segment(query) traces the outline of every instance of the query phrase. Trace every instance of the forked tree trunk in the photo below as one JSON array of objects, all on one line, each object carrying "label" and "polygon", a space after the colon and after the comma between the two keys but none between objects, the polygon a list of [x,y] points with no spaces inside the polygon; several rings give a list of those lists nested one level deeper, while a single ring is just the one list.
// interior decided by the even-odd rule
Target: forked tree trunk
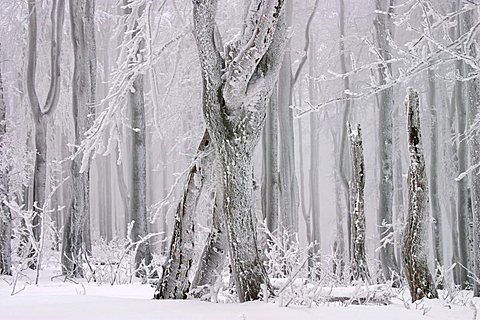
[{"label": "forked tree trunk", "polygon": [[194,218],[197,205],[204,184],[203,182],[206,174],[210,174],[214,159],[213,147],[211,141],[208,131],[205,131],[203,138],[198,148],[196,156],[190,168],[181,200],[178,205],[175,217],[175,222],[171,242],[169,255],[163,268],[163,272],[154,295],[154,299],[186,299],[190,286],[189,278],[194,256]]},{"label": "forked tree trunk", "polygon": [[[80,145],[86,131],[90,129],[92,121],[90,114],[95,101],[96,81],[96,59],[94,21],[94,15],[95,5],[93,0],[70,0],[70,12],[72,40],[74,55],[74,70],[72,82],[72,107],[75,132],[75,144]],[[81,156],[77,156],[72,162],[71,168],[73,192],[67,220],[64,228],[62,258],[62,272],[78,277],[83,277],[82,265],[84,261],[83,257],[87,252],[86,239],[89,239],[89,217],[90,213],[89,172],[88,167],[84,172],[80,172],[82,161]]]},{"label": "forked tree trunk", "polygon": [[11,275],[11,246],[12,224],[11,213],[5,202],[8,200],[9,191],[8,170],[8,166],[9,160],[3,157],[7,155],[6,149],[7,145],[6,136],[7,128],[6,105],[1,66],[0,64],[0,275]]},{"label": "forked tree trunk", "polygon": [[233,277],[240,302],[259,299],[263,290],[262,286],[270,287],[269,280],[259,255],[256,231],[253,197],[252,170],[252,157],[254,149],[258,142],[264,123],[267,103],[277,79],[285,48],[285,24],[283,10],[284,0],[251,1],[247,8],[241,38],[237,41],[228,43],[223,59],[215,43],[215,18],[217,7],[217,0],[193,0],[194,32],[202,67],[204,116],[222,168],[224,193],[224,208],[228,233],[229,249]]},{"label": "forked tree trunk", "polygon": [[[40,212],[45,204],[46,197],[47,141],[47,123],[48,117],[55,109],[58,104],[60,89],[60,57],[62,45],[63,26],[64,18],[65,0],[60,0],[54,1],[52,5],[51,22],[52,31],[51,34],[51,66],[50,85],[44,107],[42,107],[39,101],[36,91],[37,34],[37,1],[33,0],[28,0],[28,57],[27,66],[26,85],[29,103],[31,108],[34,122],[35,145],[36,153],[33,182],[33,202],[38,207],[34,209],[33,219],[31,223],[33,226],[33,237],[37,242],[40,241],[41,225]],[[36,268],[36,254],[32,247],[28,256],[33,257],[30,263],[30,268]]]},{"label": "forked tree trunk", "polygon": [[351,258],[352,278],[354,280],[368,281],[369,277],[368,267],[366,258],[365,241],[365,206],[364,199],[365,173],[362,138],[360,125],[352,126],[348,123],[348,132],[350,140],[351,150],[352,174],[352,179],[350,183],[351,205],[352,210],[351,214],[352,228],[352,246],[351,250],[352,254]]},{"label": "forked tree trunk", "polygon": [[402,253],[404,261],[404,268],[406,277],[409,284],[410,291],[413,302],[423,298],[438,298],[438,296],[432,277],[428,268],[427,244],[428,212],[428,189],[426,172],[421,137],[421,132],[419,112],[419,100],[418,93],[409,87],[406,103],[407,115],[408,144],[410,157],[410,162],[408,174],[408,208]]}]

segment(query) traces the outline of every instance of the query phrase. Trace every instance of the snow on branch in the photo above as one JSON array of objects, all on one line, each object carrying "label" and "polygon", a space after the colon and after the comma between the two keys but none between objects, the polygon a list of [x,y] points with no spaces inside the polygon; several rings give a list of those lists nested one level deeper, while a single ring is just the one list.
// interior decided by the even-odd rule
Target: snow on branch
[{"label": "snow on branch", "polygon": [[120,19],[119,28],[124,28],[122,43],[119,47],[119,54],[116,68],[112,73],[112,81],[107,96],[96,106],[98,110],[102,110],[97,115],[92,127],[86,132],[85,137],[73,157],[83,153],[81,170],[84,171],[89,166],[89,159],[97,154],[108,155],[116,146],[119,150],[119,160],[121,156],[121,133],[125,127],[135,131],[139,129],[130,127],[127,104],[129,94],[135,91],[133,84],[136,78],[147,73],[160,59],[166,50],[189,34],[189,26],[158,48],[153,48],[151,44],[151,29],[149,17],[153,4],[153,0],[134,0],[123,6],[124,12]]}]

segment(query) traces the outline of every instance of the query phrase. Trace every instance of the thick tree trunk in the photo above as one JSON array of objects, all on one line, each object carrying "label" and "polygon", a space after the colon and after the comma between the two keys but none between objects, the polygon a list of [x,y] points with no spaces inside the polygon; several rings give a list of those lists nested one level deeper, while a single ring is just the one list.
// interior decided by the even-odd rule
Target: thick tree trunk
[{"label": "thick tree trunk", "polygon": [[252,154],[261,134],[266,113],[266,106],[277,80],[286,41],[285,34],[286,30],[283,11],[284,0],[253,1],[248,4],[241,39],[229,43],[224,52],[224,61],[215,44],[215,18],[217,6],[217,0],[193,0],[194,32],[202,68],[204,116],[222,166],[224,194],[224,208],[227,226],[232,273],[240,302],[259,299],[263,290],[262,286],[270,287],[269,280],[259,255],[256,231],[253,196],[252,169]]},{"label": "thick tree trunk", "polygon": [[175,217],[175,223],[172,236],[169,255],[163,268],[163,272],[154,295],[154,299],[186,299],[190,286],[189,276],[194,256],[194,218],[196,209],[204,183],[205,175],[211,173],[214,160],[214,154],[209,132],[205,131],[203,138],[198,148],[196,156],[190,168],[186,183],[181,200],[178,205]]},{"label": "thick tree trunk", "polygon": [[9,160],[3,157],[7,154],[6,148],[8,148],[6,139],[7,127],[7,118],[6,116],[7,112],[1,66],[0,64],[0,275],[10,275],[12,263],[11,256],[11,245],[12,225],[11,212],[5,202],[8,200],[9,192],[8,164]]},{"label": "thick tree trunk", "polygon": [[366,228],[365,217],[364,190],[365,184],[365,172],[363,150],[363,145],[360,125],[352,126],[348,123],[348,131],[351,145],[352,179],[350,183],[351,192],[351,206],[352,210],[351,214],[352,228],[352,246],[351,250],[352,254],[351,258],[352,278],[354,280],[368,281],[369,276],[365,246],[365,226]]},{"label": "thick tree trunk", "polygon": [[406,102],[407,112],[407,118],[408,142],[410,158],[410,162],[408,176],[408,213],[405,230],[403,248],[402,253],[404,261],[404,268],[406,277],[409,284],[412,301],[413,302],[423,298],[438,298],[438,296],[432,277],[428,268],[427,248],[428,208],[428,190],[427,179],[425,169],[425,162],[421,139],[421,132],[419,110],[419,98],[417,92],[409,88]]},{"label": "thick tree trunk", "polygon": [[[70,13],[72,40],[74,55],[74,70],[72,82],[72,104],[75,133],[75,144],[80,145],[85,133],[91,126],[92,120],[89,114],[95,102],[96,82],[96,56],[94,30],[94,19],[95,5],[93,0],[70,0]],[[89,223],[90,207],[89,178],[90,174],[88,167],[84,172],[80,172],[82,164],[82,158],[78,156],[73,160],[71,170],[73,191],[72,200],[64,230],[62,256],[62,267],[63,273],[83,277],[82,265],[84,260],[82,256],[88,252],[84,241],[90,237],[85,232],[90,232]]]},{"label": "thick tree trunk", "polygon": [[[393,124],[392,113],[394,101],[393,86],[384,90],[380,94],[379,119],[379,124],[378,128],[380,177],[379,186],[379,199],[377,220],[378,230],[380,238],[388,236],[388,233],[394,232],[393,225],[393,157]],[[376,30],[377,40],[382,58],[386,61],[391,60],[390,45],[388,37],[392,35],[392,25],[389,13],[393,10],[392,5],[392,1],[376,0],[376,8],[377,12],[374,25]],[[380,247],[380,259],[384,276],[389,281],[395,274],[399,275],[398,265],[396,261],[394,247],[393,243],[386,243]],[[391,63],[387,62],[385,66],[380,66],[379,71],[380,84],[384,85],[392,74],[392,68]]]}]

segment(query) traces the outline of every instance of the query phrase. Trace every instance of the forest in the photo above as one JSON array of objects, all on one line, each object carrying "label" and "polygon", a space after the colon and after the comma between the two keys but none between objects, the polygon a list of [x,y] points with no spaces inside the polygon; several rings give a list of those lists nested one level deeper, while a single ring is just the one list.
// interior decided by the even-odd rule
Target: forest
[{"label": "forest", "polygon": [[477,319],[480,305],[480,56],[480,0],[1,0],[0,15],[0,308],[5,319],[212,319],[423,319]]}]

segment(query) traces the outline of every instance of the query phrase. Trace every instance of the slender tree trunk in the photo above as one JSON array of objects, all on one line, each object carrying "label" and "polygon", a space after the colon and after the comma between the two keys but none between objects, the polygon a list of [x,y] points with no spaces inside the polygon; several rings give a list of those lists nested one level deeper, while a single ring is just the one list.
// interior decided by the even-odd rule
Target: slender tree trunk
[{"label": "slender tree trunk", "polygon": [[[315,112],[310,115],[310,175],[310,200],[311,226],[311,240],[313,244],[313,252],[317,255],[320,251],[321,247],[320,198],[320,158],[320,112]],[[313,81],[310,80],[308,90],[310,103],[317,100],[316,95],[318,94]],[[313,60],[310,59],[309,69],[309,73],[311,77],[315,76]],[[312,43],[309,54],[312,59],[315,51],[314,45]]]},{"label": "slender tree trunk", "polygon": [[8,164],[10,161],[4,157],[7,153],[6,150],[8,147],[6,139],[7,127],[7,111],[1,64],[0,65],[0,164],[0,242],[0,275],[10,275],[12,263],[11,256],[12,251],[11,246],[12,225],[11,212],[5,202],[8,200],[9,192]]},{"label": "slender tree trunk", "polygon": [[[295,164],[293,116],[293,111],[290,107],[292,104],[292,92],[293,94],[290,43],[287,43],[287,47],[285,53],[278,81],[278,121],[279,143],[279,152],[280,196],[280,211],[281,217],[280,226],[284,231],[293,232],[298,232],[298,185],[295,172]],[[285,8],[286,20],[288,26],[292,25],[292,18],[293,2],[288,0]]]},{"label": "slender tree trunk", "polygon": [[[347,97],[344,102],[341,126],[338,171],[345,199],[347,223],[347,244],[349,257],[352,256],[351,250],[352,244],[350,206],[350,194],[347,176],[347,158],[346,154],[347,148],[347,129],[346,124],[350,118],[351,100]],[[340,6],[339,18],[340,26],[340,39],[339,44],[341,73],[346,74],[347,72],[346,62],[345,35],[346,37],[345,28],[346,19],[345,16],[345,0],[340,0]],[[346,75],[343,79],[343,83],[344,91],[346,92],[350,91],[350,78]]]},{"label": "slender tree trunk", "polygon": [[437,266],[444,266],[443,257],[442,215],[439,200],[437,176],[438,175],[437,170],[438,166],[437,162],[438,154],[438,126],[436,98],[435,75],[433,70],[429,69],[428,74],[428,84],[429,88],[428,93],[428,100],[430,115],[431,130],[430,139],[430,190],[430,197],[432,217],[432,228],[434,251],[434,256]]},{"label": "slender tree trunk", "polygon": [[[393,225],[393,126],[392,112],[394,103],[393,87],[383,90],[380,94],[379,123],[378,131],[379,141],[379,159],[380,171],[379,194],[378,214],[377,218],[378,230],[380,238],[386,237],[389,233],[394,232]],[[391,50],[388,38],[392,36],[392,24],[390,16],[392,9],[393,1],[376,0],[376,10],[375,27],[377,36],[377,40],[382,58],[387,61],[391,59]],[[396,261],[394,247],[393,243],[386,243],[380,247],[380,257],[383,273],[387,281],[395,275],[399,275],[398,265]],[[387,62],[382,66],[380,66],[379,71],[380,84],[384,85],[392,74],[392,68],[391,63]]]},{"label": "slender tree trunk", "polygon": [[352,165],[352,179],[350,183],[351,193],[351,206],[352,210],[351,214],[352,226],[352,246],[351,250],[352,254],[351,260],[352,272],[352,276],[353,280],[357,280],[368,281],[369,276],[365,246],[365,226],[366,228],[365,217],[364,191],[365,183],[365,172],[363,150],[363,145],[360,125],[352,126],[348,123],[348,133],[350,138]]},{"label": "slender tree trunk", "polygon": [[272,95],[268,104],[267,109],[266,122],[264,130],[265,142],[264,159],[265,157],[265,178],[264,187],[265,215],[268,231],[273,232],[279,228],[279,196],[280,196],[278,152],[278,102],[276,92],[276,90]]},{"label": "slender tree trunk", "polygon": [[412,301],[413,302],[423,298],[438,298],[438,296],[432,277],[428,268],[427,248],[428,208],[428,191],[427,178],[425,170],[425,162],[421,139],[421,132],[419,110],[419,98],[417,92],[409,87],[406,105],[407,109],[408,135],[408,142],[410,158],[410,163],[408,175],[408,214],[404,236],[404,240],[402,253],[404,261],[404,268],[406,277],[409,284]]},{"label": "slender tree trunk", "polygon": [[181,200],[178,205],[175,217],[175,223],[172,236],[169,255],[163,268],[163,272],[154,295],[154,299],[186,299],[190,286],[189,276],[194,256],[194,222],[195,212],[204,183],[205,175],[211,173],[214,159],[214,154],[209,132],[206,130],[197,151],[196,156],[190,168],[186,183]]},{"label": "slender tree trunk", "polygon": [[339,156],[338,148],[339,150],[340,141],[338,133],[332,129],[331,132],[333,143],[334,171],[335,195],[335,212],[336,234],[333,246],[334,261],[333,264],[333,273],[337,275],[342,280],[345,266],[345,246],[344,223],[344,219],[345,215],[342,209],[342,205],[341,184],[339,174],[337,169],[339,160]]},{"label": "slender tree trunk", "polygon": [[[468,268],[468,236],[469,232],[468,221],[468,190],[467,179],[460,179],[457,183],[457,212],[458,230],[459,262],[462,266],[459,267],[460,284],[464,289],[468,281],[467,270],[464,268]],[[457,175],[464,173],[467,169],[468,163],[467,146],[467,142],[465,138],[467,119],[467,112],[464,97],[464,82],[459,80],[455,83],[456,89],[456,113],[458,136],[458,170]],[[462,60],[455,61],[455,69],[463,79],[465,75],[465,66]],[[460,15],[457,20],[456,38],[460,37],[462,30],[462,21]]]},{"label": "slender tree trunk", "polygon": [[[90,108],[95,104],[96,82],[96,57],[94,21],[95,4],[93,0],[70,0],[70,14],[73,50],[74,54],[74,70],[72,82],[72,104],[75,132],[75,144],[80,145],[85,133],[91,126]],[[89,223],[90,207],[90,176],[88,167],[84,172],[80,172],[82,165],[82,158],[78,155],[72,162],[71,172],[73,189],[72,200],[69,210],[67,221],[64,229],[62,259],[62,267],[63,273],[83,277],[82,265],[84,260],[82,256],[87,252],[85,240],[90,238],[86,233],[90,233]]]}]

